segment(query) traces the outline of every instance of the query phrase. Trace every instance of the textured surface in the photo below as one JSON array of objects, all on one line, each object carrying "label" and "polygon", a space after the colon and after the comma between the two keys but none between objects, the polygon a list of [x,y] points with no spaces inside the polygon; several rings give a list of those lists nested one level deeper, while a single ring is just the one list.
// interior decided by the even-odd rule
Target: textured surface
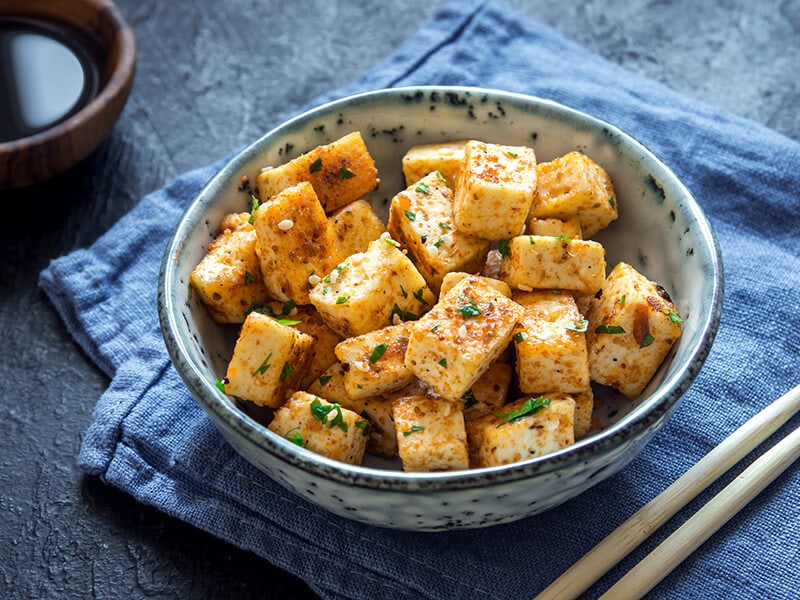
[{"label": "textured surface", "polygon": [[[0,267],[0,330],[5,338],[0,355],[8,377],[0,405],[0,597],[62,597],[305,597],[305,586],[258,559],[133,502],[130,498],[82,476],[75,466],[75,455],[96,400],[108,382],[68,337],[53,309],[36,288],[37,273],[51,258],[91,243],[148,191],[157,188],[182,171],[210,161],[249,140],[318,93],[351,80],[388,53],[433,14],[437,3],[298,2],[276,3],[235,0],[225,3],[147,2],[119,1],[139,39],[139,71],[131,99],[111,138],[86,162],[54,181],[0,197],[5,233],[0,244],[5,259]],[[659,80],[677,90],[765,124],[800,140],[800,118],[795,110],[800,94],[795,67],[800,58],[800,8],[793,2],[748,3],[734,0],[697,8],[693,2],[628,3],[621,0],[590,1],[574,7],[522,0],[509,3],[615,62]]]}]

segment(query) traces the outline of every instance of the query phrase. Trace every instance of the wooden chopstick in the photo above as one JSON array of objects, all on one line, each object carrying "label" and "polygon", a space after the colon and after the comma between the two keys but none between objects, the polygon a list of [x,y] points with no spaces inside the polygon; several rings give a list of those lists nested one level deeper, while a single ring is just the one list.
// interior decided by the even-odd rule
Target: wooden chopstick
[{"label": "wooden chopstick", "polygon": [[[741,426],[656,497],[635,513],[540,593],[535,600],[560,600],[576,598],[690,501],[776,431],[800,410],[800,384],[773,402]],[[729,514],[717,516],[725,519],[714,527],[714,520],[707,516],[715,510],[713,506],[700,517],[708,522],[709,533],[677,561],[683,559],[792,462],[792,444],[799,445],[796,431],[750,466],[740,477],[733,491],[722,490],[726,496],[716,502],[716,510],[720,510],[720,503],[724,503]],[[638,584],[648,577],[642,577],[642,570],[658,571],[665,566],[654,558],[638,571]],[[761,473],[784,463],[775,473]],[[758,465],[758,478],[752,472],[744,476]],[[684,542],[671,542],[673,552],[676,544]],[[671,551],[669,546],[661,552]]]}]

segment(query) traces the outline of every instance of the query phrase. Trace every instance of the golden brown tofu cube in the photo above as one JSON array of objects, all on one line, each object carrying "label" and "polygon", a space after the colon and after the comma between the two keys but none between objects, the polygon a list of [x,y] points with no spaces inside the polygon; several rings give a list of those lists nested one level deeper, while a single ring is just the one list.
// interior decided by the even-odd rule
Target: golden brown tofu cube
[{"label": "golden brown tofu cube", "polygon": [[499,411],[485,416],[467,424],[470,453],[470,465],[474,468],[488,467],[512,463],[531,458],[549,454],[574,443],[574,425],[575,403],[571,396],[564,394],[549,394],[545,396],[525,397],[506,405]]},{"label": "golden brown tofu cube", "polygon": [[395,400],[393,404],[393,417],[395,425],[399,455],[402,461],[404,471],[445,471],[467,469],[469,465],[467,440],[461,403],[421,396],[413,396]]},{"label": "golden brown tofu cube", "polygon": [[501,277],[513,290],[530,291],[537,289],[555,289],[572,291],[583,294],[593,294],[602,287],[605,276],[605,250],[599,243],[587,240],[579,240],[563,237],[525,235],[509,239],[502,262]]},{"label": "golden brown tofu cube", "polygon": [[455,230],[453,222],[453,196],[443,177],[437,173],[431,173],[392,198],[387,227],[393,238],[408,250],[416,266],[434,293],[438,293],[443,277],[451,271],[477,272],[484,263],[490,245],[489,241]]},{"label": "golden brown tofu cube", "polygon": [[454,207],[454,219],[457,230],[490,240],[502,240],[521,234],[529,213],[537,185],[535,152],[532,148],[517,146],[505,146],[472,140],[466,143],[464,158],[455,184]]},{"label": "golden brown tofu cube", "polygon": [[309,291],[315,282],[314,277],[329,272],[341,261],[327,219],[310,184],[304,182],[285,190],[260,205],[253,215],[257,238],[256,250],[259,257],[264,284],[272,297],[281,300],[292,300],[301,305],[309,304]]},{"label": "golden brown tofu cube", "polygon": [[366,419],[337,403],[332,403],[320,397],[300,391],[293,394],[286,404],[277,410],[268,428],[274,432],[307,449],[335,460],[356,465],[361,464],[366,447],[369,433],[369,424]]},{"label": "golden brown tofu cube", "polygon": [[582,231],[580,222],[577,217],[566,220],[551,218],[545,218],[529,217],[526,227],[526,234],[533,235],[561,237],[567,237],[575,239],[582,239]]},{"label": "golden brown tofu cube", "polygon": [[327,274],[311,291],[310,298],[323,320],[335,331],[345,338],[363,334],[398,322],[417,318],[434,304],[435,297],[422,276],[408,257],[399,250],[397,242],[387,237],[371,242],[366,252],[353,254]]},{"label": "golden brown tofu cube", "polygon": [[338,253],[343,259],[357,252],[366,251],[370,242],[378,239],[385,230],[384,224],[380,220],[369,203],[364,200],[358,200],[343,207],[332,214],[328,219]]},{"label": "golden brown tofu cube", "polygon": [[463,396],[465,421],[470,422],[499,409],[506,403],[513,372],[511,365],[500,362],[495,362],[489,368],[475,383],[469,391]]},{"label": "golden brown tofu cube", "polygon": [[344,372],[340,363],[336,362],[311,384],[307,391],[312,394],[324,397],[331,401],[337,402],[368,420],[370,425],[366,451],[371,454],[388,457],[397,456],[397,442],[394,423],[392,415],[392,400],[381,396],[358,398],[350,398],[347,394],[344,381]]},{"label": "golden brown tofu cube", "polygon": [[594,395],[592,389],[590,388],[582,392],[571,394],[575,402],[574,433],[576,439],[580,438],[588,434],[591,429],[592,416],[594,405]]},{"label": "golden brown tofu cube", "polygon": [[682,334],[682,320],[675,305],[664,288],[649,280],[630,265],[625,263],[619,263],[612,269],[598,298],[594,301],[587,317],[589,322],[587,336],[591,377],[596,382],[613,387],[632,400],[640,395],[674,344]]},{"label": "golden brown tofu cube", "polygon": [[555,218],[564,220],[579,218],[585,239],[590,238],[617,218],[618,211],[613,182],[608,172],[590,158],[578,152],[571,152],[552,161],[537,165],[537,186],[536,195],[531,208],[531,216],[542,218]]},{"label": "golden brown tofu cube", "polygon": [[192,290],[197,293],[212,319],[218,323],[243,323],[245,316],[245,312],[252,303],[265,301],[269,296],[262,280],[259,262],[256,253],[256,234],[253,226],[248,223],[249,213],[235,213],[226,216],[221,223],[219,235],[208,245],[207,253],[191,273],[190,278]]},{"label": "golden brown tofu cube", "polygon": [[262,406],[277,407],[284,403],[287,393],[297,389],[300,379],[310,360],[313,338],[299,331],[293,327],[280,324],[276,319],[257,312],[251,312],[244,321],[234,348],[233,355],[227,367],[225,389],[226,393]]},{"label": "golden brown tofu cube", "polygon": [[516,367],[520,392],[527,394],[553,389],[568,393],[585,391],[590,388],[589,365],[585,332],[589,322],[581,316],[571,294],[554,294],[550,291],[514,293],[513,299],[524,308],[524,313],[516,325],[513,338],[516,351]]},{"label": "golden brown tofu cube", "polygon": [[272,196],[301,182],[309,182],[313,187],[325,212],[330,213],[343,206],[361,198],[374,189],[378,185],[377,170],[360,133],[353,132],[329,144],[320,146],[280,166],[263,170],[257,176],[257,186],[261,200],[266,201]]},{"label": "golden brown tofu cube", "polygon": [[[441,296],[446,295],[457,283],[466,278],[477,276],[464,272],[450,272],[443,279],[440,291]],[[512,291],[508,285],[501,280],[481,275],[476,275],[485,283],[489,285],[505,296],[511,297]]]},{"label": "golden brown tofu cube", "polygon": [[466,140],[412,146],[404,156],[402,160],[402,166],[407,186],[411,186],[430,173],[440,172],[450,187],[454,187],[456,177],[463,159]]},{"label": "golden brown tofu cube", "polygon": [[410,324],[404,323],[386,327],[344,340],[335,347],[335,354],[343,366],[345,386],[349,397],[354,398],[371,397],[399,389],[414,381],[414,376],[405,365],[404,359],[410,332]]},{"label": "golden brown tofu cube", "polygon": [[414,324],[406,352],[405,362],[411,372],[424,382],[437,394],[451,400],[460,400],[505,349],[511,338],[513,328],[523,312],[523,308],[476,276],[470,276],[457,283],[446,295],[442,296],[434,307]]}]

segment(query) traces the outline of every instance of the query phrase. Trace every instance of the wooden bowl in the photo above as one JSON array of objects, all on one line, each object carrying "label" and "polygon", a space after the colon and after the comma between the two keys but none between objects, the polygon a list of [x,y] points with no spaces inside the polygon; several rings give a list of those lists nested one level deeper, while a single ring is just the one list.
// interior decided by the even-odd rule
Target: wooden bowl
[{"label": "wooden bowl", "polygon": [[51,177],[68,169],[88,156],[110,132],[119,116],[129,95],[134,78],[136,59],[135,37],[112,0],[0,0],[0,17],[47,23],[80,33],[96,41],[102,52],[103,61],[96,95],[78,111],[48,129],[23,138],[0,143],[0,190],[22,187]]}]

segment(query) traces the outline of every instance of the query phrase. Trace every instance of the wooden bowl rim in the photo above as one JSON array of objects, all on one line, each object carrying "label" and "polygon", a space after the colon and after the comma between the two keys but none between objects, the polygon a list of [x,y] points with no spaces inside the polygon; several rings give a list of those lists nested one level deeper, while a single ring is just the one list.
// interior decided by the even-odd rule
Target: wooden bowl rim
[{"label": "wooden bowl rim", "polygon": [[[68,169],[90,154],[110,132],[130,93],[136,68],[136,43],[134,33],[112,0],[70,0],[70,6],[91,9],[93,29],[83,22],[76,21],[75,14],[60,12],[46,0],[28,0],[17,7],[8,15],[61,22],[84,31],[89,31],[100,40],[108,51],[109,63],[106,68],[107,79],[103,79],[102,86],[96,96],[82,108],[65,120],[45,130],[26,137],[0,143],[0,190],[21,187],[46,179]],[[79,138],[77,151],[71,156],[63,155],[53,160],[54,166],[41,173],[34,169],[5,179],[6,175],[15,171],[14,167],[3,168],[8,163],[23,159],[23,155],[38,149],[55,149],[64,138],[72,135],[87,139],[83,144]],[[97,122],[102,122],[103,115],[114,116],[106,121],[108,126],[92,132],[91,128]],[[4,12],[4,6],[0,5],[0,13]]]}]

